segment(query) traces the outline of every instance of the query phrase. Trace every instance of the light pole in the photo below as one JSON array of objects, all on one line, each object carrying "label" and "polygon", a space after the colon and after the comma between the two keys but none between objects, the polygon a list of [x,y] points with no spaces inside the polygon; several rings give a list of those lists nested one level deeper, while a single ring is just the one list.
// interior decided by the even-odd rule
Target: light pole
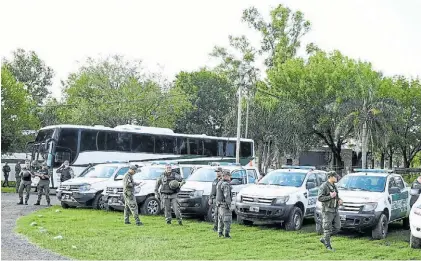
[{"label": "light pole", "polygon": [[241,80],[239,84],[238,99],[238,107],[237,126],[237,133],[236,152],[236,162],[237,164],[240,163],[240,147],[241,129],[241,108],[242,90],[242,82]]}]

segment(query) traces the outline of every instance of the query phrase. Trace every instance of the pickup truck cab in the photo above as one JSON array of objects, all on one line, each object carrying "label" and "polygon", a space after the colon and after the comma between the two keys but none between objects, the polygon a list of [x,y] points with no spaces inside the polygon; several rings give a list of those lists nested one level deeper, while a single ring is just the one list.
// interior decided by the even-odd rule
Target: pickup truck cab
[{"label": "pickup truck cab", "polygon": [[241,165],[232,163],[211,163],[211,165],[206,166],[196,169],[189,178],[186,179],[186,183],[182,186],[177,198],[180,205],[180,209],[183,216],[191,216],[204,217],[208,222],[213,222],[214,218],[214,208],[210,207],[208,203],[212,187],[212,183],[216,177],[216,171],[217,167],[221,167],[230,171],[231,172],[232,198],[232,207],[234,210],[236,194],[243,188],[257,181],[259,173],[252,167],[242,167]]},{"label": "pickup truck cab", "polygon": [[[403,220],[403,224],[406,229],[410,228],[408,218],[410,209],[409,202],[409,189],[405,185],[404,181],[401,175],[393,173],[391,170],[377,169],[355,169],[354,172],[345,176],[336,184],[339,193],[339,197],[343,200],[343,204],[338,208],[341,222],[341,228],[360,231],[371,230],[373,239],[382,239],[386,238],[388,230],[388,224],[396,221]],[[322,231],[321,201],[317,203],[315,218],[317,232],[321,235]]]},{"label": "pickup truck cab", "polygon": [[310,166],[282,166],[282,168],[273,171],[264,176],[258,183],[245,188],[240,191],[237,196],[236,205],[237,221],[241,224],[252,224],[253,222],[270,223],[285,223],[286,230],[297,230],[301,229],[304,217],[313,217],[316,204],[319,186],[326,180],[326,172],[322,171]]},{"label": "pickup truck cab", "polygon": [[63,208],[76,207],[91,207],[95,209],[101,209],[105,207],[101,199],[101,194],[105,189],[107,182],[116,180],[122,177],[128,171],[130,164],[125,162],[123,163],[107,163],[99,164],[87,167],[78,177],[63,182],[57,190],[56,193],[58,200],[61,201],[61,205]]}]

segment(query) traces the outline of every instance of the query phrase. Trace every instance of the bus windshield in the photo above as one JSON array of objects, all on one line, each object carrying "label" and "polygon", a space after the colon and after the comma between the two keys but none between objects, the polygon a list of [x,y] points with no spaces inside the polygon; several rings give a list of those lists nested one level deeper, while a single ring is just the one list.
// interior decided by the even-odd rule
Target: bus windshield
[{"label": "bus windshield", "polygon": [[40,143],[44,142],[50,138],[52,138],[54,133],[54,129],[46,129],[42,130],[39,130],[39,131],[36,137],[35,142],[36,143]]}]

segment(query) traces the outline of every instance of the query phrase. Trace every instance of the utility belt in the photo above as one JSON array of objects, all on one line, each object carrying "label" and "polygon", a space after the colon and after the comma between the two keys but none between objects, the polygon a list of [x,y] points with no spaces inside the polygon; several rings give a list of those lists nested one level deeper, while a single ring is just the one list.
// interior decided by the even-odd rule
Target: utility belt
[{"label": "utility belt", "polygon": [[229,205],[225,202],[216,202],[216,206],[218,207],[222,207],[229,208]]}]

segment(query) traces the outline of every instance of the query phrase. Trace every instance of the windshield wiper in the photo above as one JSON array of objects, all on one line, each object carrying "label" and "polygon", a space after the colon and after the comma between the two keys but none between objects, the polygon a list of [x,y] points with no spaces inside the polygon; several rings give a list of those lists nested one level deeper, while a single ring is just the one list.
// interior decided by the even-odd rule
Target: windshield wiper
[{"label": "windshield wiper", "polygon": [[367,189],[361,188],[350,187],[349,189],[354,190],[368,191],[370,192],[372,191]]},{"label": "windshield wiper", "polygon": [[350,189],[343,186],[338,186],[338,190],[339,189],[349,190]]}]

